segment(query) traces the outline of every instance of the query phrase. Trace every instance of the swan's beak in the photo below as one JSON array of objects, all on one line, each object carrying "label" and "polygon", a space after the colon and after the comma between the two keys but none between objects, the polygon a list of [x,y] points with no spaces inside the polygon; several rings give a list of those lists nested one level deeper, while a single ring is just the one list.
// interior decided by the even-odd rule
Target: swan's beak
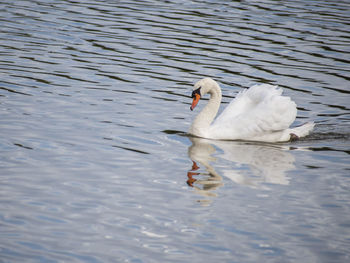
[{"label": "swan's beak", "polygon": [[199,95],[201,94],[195,93],[197,94],[193,94],[193,99],[191,107],[190,108],[192,112],[194,108],[195,108],[199,101],[201,96]]}]

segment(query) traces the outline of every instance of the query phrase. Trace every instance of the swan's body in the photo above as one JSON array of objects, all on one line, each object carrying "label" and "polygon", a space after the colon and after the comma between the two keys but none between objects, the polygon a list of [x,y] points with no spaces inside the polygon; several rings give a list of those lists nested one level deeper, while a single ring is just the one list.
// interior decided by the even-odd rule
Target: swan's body
[{"label": "swan's body", "polygon": [[214,121],[214,119],[219,109],[222,97],[219,85],[212,78],[204,78],[196,83],[192,94],[193,100],[191,111],[196,106],[200,98],[208,92],[211,96],[209,102],[201,112],[197,115],[190,128],[189,133],[195,136],[211,139],[226,140],[245,140],[271,142],[282,142],[308,135],[314,126],[313,122],[307,123],[299,127],[293,128],[288,127],[294,122],[297,113],[296,104],[288,97],[282,96],[282,89],[268,84],[255,85],[250,88],[240,92],[236,97]]}]

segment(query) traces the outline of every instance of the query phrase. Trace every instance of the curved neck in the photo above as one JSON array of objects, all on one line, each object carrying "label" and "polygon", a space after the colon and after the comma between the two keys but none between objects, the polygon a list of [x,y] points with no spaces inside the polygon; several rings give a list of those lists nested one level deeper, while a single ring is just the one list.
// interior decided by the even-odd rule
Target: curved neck
[{"label": "curved neck", "polygon": [[216,85],[212,85],[208,92],[210,94],[210,98],[208,103],[207,104],[203,109],[196,117],[192,124],[190,129],[190,133],[196,136],[203,137],[207,137],[206,134],[207,133],[211,123],[212,123],[219,109],[222,97],[221,93],[221,89],[217,83],[214,84]]}]

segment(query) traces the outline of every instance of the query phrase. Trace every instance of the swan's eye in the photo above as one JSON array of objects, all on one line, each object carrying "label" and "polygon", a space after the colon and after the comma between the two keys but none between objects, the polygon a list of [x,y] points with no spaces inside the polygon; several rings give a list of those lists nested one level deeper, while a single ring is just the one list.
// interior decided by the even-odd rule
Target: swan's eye
[{"label": "swan's eye", "polygon": [[201,87],[199,87],[199,88],[193,91],[192,94],[191,98],[194,98],[196,94],[202,95],[200,93],[200,91]]}]

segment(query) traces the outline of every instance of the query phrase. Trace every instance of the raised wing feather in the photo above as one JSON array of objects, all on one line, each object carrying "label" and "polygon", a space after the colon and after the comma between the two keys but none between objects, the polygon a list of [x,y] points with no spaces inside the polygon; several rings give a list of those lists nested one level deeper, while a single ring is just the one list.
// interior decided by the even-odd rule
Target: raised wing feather
[{"label": "raised wing feather", "polygon": [[283,90],[275,86],[265,84],[260,85],[256,85],[246,90],[240,92],[233,101],[229,104],[218,118],[214,122],[211,126],[210,131],[211,135],[216,138],[229,138],[234,139],[238,137],[241,138],[252,138],[259,135],[286,129],[292,124],[296,117],[297,110],[296,108],[296,104],[288,97],[281,96]]}]

